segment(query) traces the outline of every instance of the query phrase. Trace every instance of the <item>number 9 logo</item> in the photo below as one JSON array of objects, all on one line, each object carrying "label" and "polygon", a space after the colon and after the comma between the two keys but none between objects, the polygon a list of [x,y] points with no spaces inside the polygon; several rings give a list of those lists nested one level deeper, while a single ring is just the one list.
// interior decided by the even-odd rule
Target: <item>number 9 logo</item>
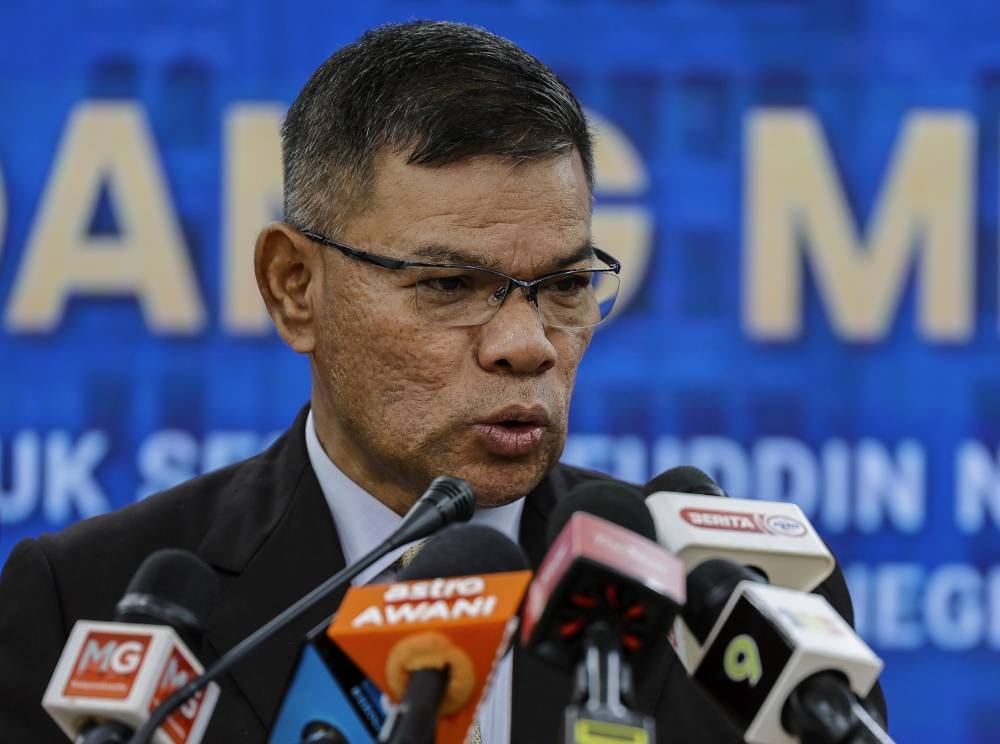
[{"label": "number 9 logo", "polygon": [[751,687],[755,687],[762,677],[762,667],[758,648],[756,643],[750,635],[743,634],[733,638],[727,646],[724,656],[724,671],[728,678],[735,682],[741,682],[748,681]]}]

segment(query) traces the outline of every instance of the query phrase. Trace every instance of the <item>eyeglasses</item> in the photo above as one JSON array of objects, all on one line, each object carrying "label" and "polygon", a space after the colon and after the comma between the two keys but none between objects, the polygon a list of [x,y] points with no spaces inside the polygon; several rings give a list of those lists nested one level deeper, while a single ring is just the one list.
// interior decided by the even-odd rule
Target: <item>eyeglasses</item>
[{"label": "eyeglasses", "polygon": [[524,281],[495,270],[476,266],[427,263],[390,258],[344,245],[313,231],[295,228],[311,241],[333,248],[355,260],[371,263],[389,270],[418,269],[415,286],[417,312],[423,317],[437,324],[452,327],[474,326],[489,322],[516,287],[520,288],[546,326],[570,329],[593,327],[605,320],[611,312],[618,294],[621,262],[595,246],[593,255],[607,267],[563,270]]}]

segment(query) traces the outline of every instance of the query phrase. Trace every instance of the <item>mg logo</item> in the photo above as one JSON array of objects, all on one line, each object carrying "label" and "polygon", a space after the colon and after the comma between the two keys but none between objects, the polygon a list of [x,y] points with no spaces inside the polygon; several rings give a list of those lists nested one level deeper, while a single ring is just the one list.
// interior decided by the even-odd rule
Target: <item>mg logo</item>
[{"label": "mg logo", "polygon": [[193,676],[191,668],[175,649],[169,661],[158,686],[158,693],[166,697],[174,690],[186,684]]},{"label": "mg logo", "polygon": [[140,666],[145,649],[145,644],[135,640],[127,641],[120,643],[113,641],[102,644],[96,639],[90,639],[84,647],[77,670],[78,674],[90,671],[96,671],[106,674],[110,672],[119,675],[128,675],[134,673]]},{"label": "mg logo", "polygon": [[[194,667],[175,645],[171,651],[169,658],[157,685],[156,691],[150,700],[149,711],[151,712],[177,689],[185,685],[199,673],[199,669]],[[183,744],[189,737],[202,705],[205,693],[204,689],[188,700],[168,718],[162,729],[174,744]]]},{"label": "mg logo", "polygon": [[151,641],[151,635],[91,631],[81,645],[81,651],[65,690],[65,695],[121,699],[128,698]]}]

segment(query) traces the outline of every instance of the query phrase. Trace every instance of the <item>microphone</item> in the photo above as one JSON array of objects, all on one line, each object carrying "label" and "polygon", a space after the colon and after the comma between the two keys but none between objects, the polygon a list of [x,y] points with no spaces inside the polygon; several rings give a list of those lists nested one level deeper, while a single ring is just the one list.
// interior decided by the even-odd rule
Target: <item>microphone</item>
[{"label": "microphone", "polygon": [[131,739],[130,744],[146,744],[163,721],[189,698],[206,687],[260,646],[341,588],[374,563],[396,548],[413,541],[426,538],[451,522],[469,521],[475,509],[475,494],[470,485],[462,479],[449,476],[439,476],[433,480],[427,490],[410,509],[397,529],[375,548],[358,561],[342,570],[314,589],[220,657],[202,674],[178,689],[162,702]]},{"label": "microphone", "polygon": [[812,744],[843,744],[892,743],[887,733],[858,699],[870,693],[884,665],[825,598],[814,594],[768,585],[758,573],[723,558],[702,562],[688,575],[688,602],[681,614],[693,633],[704,645],[691,675],[729,715],[750,744],[789,744],[800,741]]},{"label": "microphone", "polygon": [[410,542],[427,538],[448,525],[469,521],[475,510],[475,494],[470,484],[463,480],[452,476],[438,476],[432,482],[426,491],[407,513],[399,526],[382,544],[390,546],[385,553]]},{"label": "microphone", "polygon": [[[79,744],[123,744],[156,706],[174,690],[203,672],[200,663],[187,647],[196,647],[219,589],[219,581],[211,569],[195,555],[178,549],[163,549],[148,556],[133,576],[121,601],[116,605],[115,622],[79,621],[74,625],[41,703],[67,736]],[[218,685],[211,686],[170,717],[156,739],[157,744],[197,744],[201,740],[219,694]]]},{"label": "microphone", "polygon": [[506,651],[517,624],[517,611],[531,577],[527,559],[519,547],[498,531],[477,524],[448,527],[424,546],[394,584],[351,587],[326,633],[398,706],[387,722],[378,741],[394,744],[463,744],[476,713],[477,708],[490,683],[493,668]]},{"label": "microphone", "polygon": [[[682,466],[667,471],[654,478],[645,486],[646,504],[653,516],[660,543],[682,560],[689,571],[708,559],[725,558],[750,567],[773,585],[808,592],[815,588],[833,572],[836,560],[796,503],[731,498],[706,474],[694,467]],[[697,652],[697,644],[683,625],[679,624],[679,642],[678,654],[688,669]]]},{"label": "microphone", "polygon": [[667,629],[686,599],[683,563],[657,543],[653,521],[639,491],[619,484],[592,482],[579,485],[558,504],[550,518],[550,547],[528,592],[521,643],[549,662],[564,669],[575,670],[577,687],[564,719],[564,740],[568,743],[606,741],[610,736],[622,741],[656,741],[654,718],[628,710],[634,688],[633,675],[642,678],[646,664],[657,656],[647,651],[667,640]]},{"label": "microphone", "polygon": [[643,489],[646,496],[662,491],[667,492],[693,494],[729,498],[728,494],[705,472],[693,466],[677,466],[662,473],[650,480]]},{"label": "microphone", "polygon": [[335,726],[328,723],[319,721],[310,721],[303,729],[300,744],[352,744]]},{"label": "microphone", "polygon": [[689,569],[710,558],[723,557],[758,569],[772,584],[810,592],[833,572],[836,561],[797,504],[785,502],[729,498],[708,475],[695,468],[686,466],[669,470],[650,481],[645,488],[647,506],[652,514],[661,544],[683,560]]}]

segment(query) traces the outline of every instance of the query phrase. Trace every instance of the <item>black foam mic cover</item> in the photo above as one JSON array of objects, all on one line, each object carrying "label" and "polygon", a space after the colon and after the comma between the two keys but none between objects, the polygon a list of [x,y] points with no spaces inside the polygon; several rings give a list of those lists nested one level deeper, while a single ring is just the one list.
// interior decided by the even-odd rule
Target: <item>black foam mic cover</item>
[{"label": "black foam mic cover", "polygon": [[146,558],[131,579],[124,595],[116,606],[115,621],[170,626],[179,632],[186,642],[197,639],[204,630],[213,605],[220,591],[220,582],[213,570],[197,556],[185,550],[169,548],[157,551]]},{"label": "black foam mic cover", "polygon": [[657,540],[655,526],[652,517],[639,490],[614,481],[588,481],[573,488],[556,506],[552,511],[549,520],[547,541],[550,545],[562,530],[573,514],[580,511],[599,517],[637,533],[653,541]]},{"label": "black foam mic cover", "polygon": [[467,524],[455,524],[444,528],[428,541],[407,566],[399,573],[399,580],[404,581],[463,575],[496,573],[529,569],[528,559],[521,548],[498,530],[483,525]]},{"label": "black foam mic cover", "polygon": [[659,492],[687,493],[721,497],[729,496],[711,477],[699,469],[692,466],[678,466],[662,473],[650,480],[643,489],[646,496]]}]

